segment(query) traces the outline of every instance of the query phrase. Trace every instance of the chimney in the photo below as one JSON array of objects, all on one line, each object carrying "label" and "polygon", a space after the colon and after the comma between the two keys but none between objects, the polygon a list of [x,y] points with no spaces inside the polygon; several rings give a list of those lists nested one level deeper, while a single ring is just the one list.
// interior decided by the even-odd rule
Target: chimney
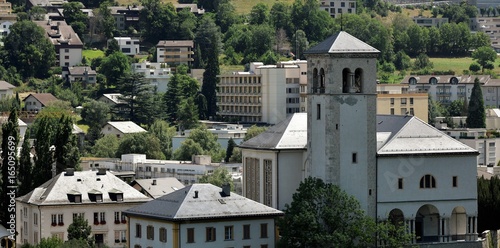
[{"label": "chimney", "polygon": [[195,194],[193,198],[196,198],[194,199],[198,198],[198,191],[194,191]]},{"label": "chimney", "polygon": [[65,176],[74,176],[74,168],[67,168],[65,174]]},{"label": "chimney", "polygon": [[106,168],[98,168],[97,176],[98,175],[106,175]]},{"label": "chimney", "polygon": [[231,188],[229,183],[224,183],[222,186],[222,192],[224,197],[230,196],[230,188]]},{"label": "chimney", "polygon": [[152,185],[156,185],[157,183],[156,179],[154,179],[153,178]]}]

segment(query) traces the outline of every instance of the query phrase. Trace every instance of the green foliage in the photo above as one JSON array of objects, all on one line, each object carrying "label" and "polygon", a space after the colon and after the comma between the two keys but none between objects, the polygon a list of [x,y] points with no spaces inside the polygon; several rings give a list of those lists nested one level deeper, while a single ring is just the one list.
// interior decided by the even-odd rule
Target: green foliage
[{"label": "green foliage", "polygon": [[467,117],[466,122],[468,128],[486,128],[485,118],[485,114],[484,101],[483,97],[480,83],[478,78],[475,78],[474,85],[470,98]]},{"label": "green foliage", "polygon": [[240,163],[242,162],[242,158],[241,149],[237,147],[236,146],[233,150],[233,153],[229,159],[229,161],[227,162],[234,163]]},{"label": "green foliage", "polygon": [[32,183],[33,179],[32,175],[33,171],[33,165],[31,159],[31,145],[29,141],[30,135],[30,130],[28,129],[25,134],[21,150],[19,161],[19,167],[18,180],[19,184],[18,193],[21,197],[22,196],[28,193],[33,187]]},{"label": "green foliage", "polygon": [[443,116],[443,108],[440,103],[440,102],[433,100],[429,94],[428,101],[428,118],[429,124],[434,125],[435,123],[435,118],[441,116]]},{"label": "green foliage", "polygon": [[406,70],[410,68],[411,66],[411,58],[402,51],[400,51],[396,53],[394,64],[397,70]]},{"label": "green foliage", "polygon": [[269,15],[269,11],[268,6],[262,3],[257,3],[259,4],[254,5],[250,13],[249,18],[249,23],[253,25],[260,25],[268,22]]},{"label": "green foliage", "polygon": [[63,241],[57,237],[55,236],[48,238],[42,238],[39,243],[34,247],[36,248],[59,248],[63,245]]},{"label": "green foliage", "polygon": [[4,67],[8,68],[12,66],[16,68],[22,76],[24,78],[34,77],[41,78],[46,78],[51,67],[56,61],[55,51],[52,44],[45,36],[45,31],[35,23],[30,21],[20,21],[13,24],[10,28],[10,33],[4,39],[3,55],[2,55]]},{"label": "green foliage", "polygon": [[416,70],[427,68],[432,68],[433,66],[432,62],[430,62],[429,58],[426,54],[420,53],[416,58],[414,62],[414,69],[418,69]]},{"label": "green foliage", "polygon": [[293,201],[290,205],[286,204],[284,210],[285,214],[284,218],[278,221],[281,238],[279,242],[279,247],[365,247],[374,243],[374,236],[376,229],[374,221],[365,215],[356,199],[346,193],[337,186],[332,184],[326,184],[321,179],[308,177],[302,182],[293,197]]},{"label": "green foliage", "polygon": [[226,152],[225,162],[226,160],[226,162],[230,161],[231,156],[233,155],[233,151],[236,146],[236,144],[232,138],[231,137],[228,141]]},{"label": "green foliage", "polygon": [[469,69],[471,71],[475,73],[477,73],[480,69],[481,71],[481,67],[478,63],[474,62],[470,64]]},{"label": "green foliage", "polygon": [[211,173],[213,174],[206,174],[198,178],[198,182],[201,183],[209,183],[216,186],[221,187],[225,184],[229,184],[231,188],[231,191],[234,191],[234,185],[232,177],[227,168],[223,167],[218,167]]},{"label": "green foliage", "polygon": [[172,155],[172,139],[176,134],[176,128],[172,126],[168,126],[170,125],[165,121],[161,120],[155,120],[155,121],[150,127],[148,131],[154,136],[158,138],[160,143],[161,150],[165,156],[166,159],[171,159]]},{"label": "green foliage", "polygon": [[[191,130],[190,134],[182,144],[180,148],[174,152],[174,158],[181,160],[191,160],[191,155],[210,155],[213,161],[221,161],[225,156],[224,152],[217,140],[217,136],[213,134],[203,126],[198,127],[198,128]],[[188,142],[188,140],[192,140],[194,142]]]},{"label": "green foliage", "polygon": [[91,150],[91,154],[96,157],[113,158],[115,158],[116,153],[120,144],[121,140],[116,137],[116,135],[112,134],[107,134],[97,140]]},{"label": "green foliage", "polygon": [[73,222],[69,225],[67,230],[68,234],[68,240],[92,240],[91,234],[92,234],[91,230],[91,226],[88,223],[87,219],[86,219],[82,216],[78,216],[73,218]]},{"label": "green foliage", "polygon": [[159,139],[152,134],[145,132],[136,133],[124,135],[117,149],[115,157],[121,157],[122,154],[129,154],[133,153],[140,154],[146,154],[146,158],[164,160],[165,156],[162,151]]},{"label": "green foliage", "polygon": [[69,2],[63,4],[63,14],[68,25],[70,25],[79,36],[82,37],[86,30],[86,24],[88,21],[88,17],[81,9],[84,7],[82,3],[78,2]]},{"label": "green foliage", "polygon": [[175,7],[170,3],[163,3],[159,0],[140,0],[143,7],[139,12],[139,27],[143,36],[147,42],[155,44],[160,40],[165,40],[171,37],[175,37],[177,30],[177,13]]},{"label": "green foliage", "polygon": [[179,108],[177,112],[178,122],[178,124],[180,131],[194,128],[198,125],[198,116],[199,114],[197,106],[195,104],[193,97],[189,97],[185,99],[182,99],[180,103],[179,104]]},{"label": "green foliage", "polygon": [[204,153],[204,152],[201,146],[197,143],[191,139],[186,139],[186,140],[182,142],[180,147],[176,150],[175,151],[173,156],[176,160],[187,161],[191,161],[193,155],[200,155]]},{"label": "green foliage", "polygon": [[119,78],[130,71],[130,62],[128,57],[124,54],[120,52],[115,52],[104,59],[103,58],[98,69],[98,72],[106,76],[106,83],[107,87],[116,86]]},{"label": "green foliage", "polygon": [[150,100],[153,95],[153,89],[149,82],[145,80],[144,74],[140,73],[128,73],[120,77],[117,89],[123,95],[118,98],[126,104],[122,104],[116,105],[115,112],[120,119],[133,121],[138,124],[148,124],[152,123],[150,118],[154,111],[150,111],[150,107],[153,107]]},{"label": "green foliage", "polygon": [[104,34],[105,38],[108,39],[112,38],[116,28],[115,21],[115,20],[111,13],[111,9],[109,8],[111,4],[107,1],[103,1],[99,6],[95,14],[97,22],[97,26],[96,29],[100,31],[100,33]]},{"label": "green foliage", "polygon": [[[194,116],[183,116],[185,117],[189,117],[185,120],[181,120],[178,115],[179,113],[180,103],[184,100],[192,97],[197,95],[200,89],[199,82],[191,77],[187,73],[187,67],[183,66],[179,66],[175,74],[170,78],[167,89],[166,93],[164,95],[163,101],[165,105],[164,109],[166,110],[167,118],[170,124],[176,124],[179,122],[189,121]],[[201,104],[198,101],[197,105]]]},{"label": "green foliage", "polygon": [[476,49],[472,54],[472,58],[477,61],[478,64],[482,66],[482,71],[484,72],[485,67],[489,64],[490,64],[496,61],[497,55],[494,49],[489,46],[484,46]]},{"label": "green foliage", "polygon": [[90,100],[90,101],[83,104],[83,109],[81,113],[82,118],[89,127],[89,129],[86,136],[86,140],[89,142],[88,146],[93,146],[95,141],[101,137],[101,130],[102,126],[106,124],[110,119],[110,109],[109,105],[103,102],[98,101],[94,100]]},{"label": "green foliage", "polygon": [[261,127],[254,125],[251,126],[251,127],[247,129],[247,132],[244,138],[244,141],[246,141],[264,132],[267,128],[265,127]]}]

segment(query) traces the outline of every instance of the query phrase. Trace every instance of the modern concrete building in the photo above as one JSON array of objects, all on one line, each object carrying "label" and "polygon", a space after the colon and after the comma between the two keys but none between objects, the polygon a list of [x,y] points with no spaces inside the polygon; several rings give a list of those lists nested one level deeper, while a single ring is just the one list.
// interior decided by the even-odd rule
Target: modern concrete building
[{"label": "modern concrete building", "polygon": [[330,14],[330,16],[334,18],[338,18],[343,14],[355,14],[356,12],[356,1],[350,0],[321,0],[320,3],[320,9],[326,11]]},{"label": "modern concrete building", "polygon": [[128,218],[129,242],[127,247],[168,247],[177,248],[182,247],[186,248],[205,247],[263,247],[274,248],[277,240],[277,231],[275,225],[275,219],[284,213],[231,192],[228,186],[218,187],[211,184],[194,184],[144,204],[124,211]]},{"label": "modern concrete building", "polygon": [[448,23],[448,18],[439,18],[429,17],[419,16],[415,16],[414,18],[413,16],[413,21],[418,25],[424,27],[435,27],[439,28],[442,25],[446,23]]},{"label": "modern concrete building", "polygon": [[67,240],[68,233],[67,229],[75,217],[82,216],[87,220],[92,229],[92,234],[97,244],[104,244],[109,247],[124,247],[127,242],[127,222],[123,211],[146,202],[151,199],[133,188],[123,181],[105,170],[93,171],[77,171],[67,170],[39,186],[29,193],[16,199],[17,219],[17,240],[19,247],[23,244],[38,244],[42,238],[58,237],[62,240]]},{"label": "modern concrete building", "polygon": [[402,220],[414,236],[412,243],[431,245],[438,243],[459,242],[468,247],[481,247],[477,233],[477,203],[476,166],[478,151],[456,140],[414,116],[398,115],[376,115],[376,62],[379,51],[345,32],[341,31],[307,51],[308,67],[308,113],[297,113],[259,135],[241,144],[244,176],[243,185],[243,195],[266,205],[280,209],[291,202],[293,194],[303,179],[310,176],[338,186],[357,199],[367,215],[378,220]]},{"label": "modern concrete building", "polygon": [[279,62],[275,65],[264,65],[260,62],[256,62],[250,63],[250,72],[234,72],[231,74],[219,75],[220,81],[218,86],[217,99],[217,104],[220,110],[217,114],[229,121],[235,121],[251,123],[266,123],[275,124],[283,120],[288,116],[297,112],[305,112],[306,104],[306,98],[304,94],[301,94],[301,90],[307,81],[307,61],[293,61]]},{"label": "modern concrete building", "polygon": [[49,20],[47,21],[34,21],[36,24],[44,29],[46,37],[50,40],[54,47],[56,54],[56,61],[59,66],[64,67],[68,67],[77,65],[82,63],[82,56],[83,44],[78,35],[74,32],[73,28],[64,21],[53,21]]},{"label": "modern concrete building", "polygon": [[157,92],[165,93],[168,88],[168,83],[170,78],[173,74],[171,69],[167,63],[158,63],[145,61],[138,63],[132,63],[132,71],[136,73],[140,73],[144,75],[146,81],[147,81],[155,88]]},{"label": "modern concrete building", "polygon": [[144,7],[142,6],[138,6],[134,4],[135,5],[119,6],[112,6],[108,8],[111,10],[112,15],[115,19],[116,28],[119,30],[126,30],[130,28],[134,28],[135,30],[139,30],[139,16],[140,10]]},{"label": "modern concrete building", "polygon": [[[225,150],[227,146],[229,139],[233,139],[236,144],[240,144],[244,139],[247,132],[247,129],[242,126],[244,125],[234,124],[224,124],[220,123],[207,128],[208,131],[217,136],[217,141],[221,146]],[[179,133],[172,138],[172,150],[174,151],[179,148],[189,135],[191,132],[191,130],[185,130]]]},{"label": "modern concrete building", "polygon": [[120,48],[120,51],[126,55],[133,56],[137,54],[139,54],[140,50],[140,42],[138,38],[124,37],[115,37],[112,39],[116,40]]}]

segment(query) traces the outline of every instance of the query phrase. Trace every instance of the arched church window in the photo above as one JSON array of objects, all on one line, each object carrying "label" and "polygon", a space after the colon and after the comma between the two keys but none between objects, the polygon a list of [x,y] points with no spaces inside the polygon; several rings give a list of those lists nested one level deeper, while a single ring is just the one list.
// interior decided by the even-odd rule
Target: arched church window
[{"label": "arched church window", "polygon": [[342,93],[348,93],[350,92],[351,84],[351,73],[350,69],[346,68],[344,68],[342,72]]},{"label": "arched church window", "polygon": [[355,70],[355,80],[354,84],[355,90],[356,93],[360,93],[362,92],[363,74],[363,70],[360,68],[359,68]]},{"label": "arched church window", "polygon": [[434,177],[432,175],[428,174],[422,177],[420,181],[420,188],[436,188],[436,181]]},{"label": "arched church window", "polygon": [[313,70],[313,85],[312,92],[315,93],[317,92],[319,86],[318,79],[318,71],[315,67]]},{"label": "arched church window", "polygon": [[325,93],[325,73],[323,68],[321,68],[320,71],[320,93]]}]

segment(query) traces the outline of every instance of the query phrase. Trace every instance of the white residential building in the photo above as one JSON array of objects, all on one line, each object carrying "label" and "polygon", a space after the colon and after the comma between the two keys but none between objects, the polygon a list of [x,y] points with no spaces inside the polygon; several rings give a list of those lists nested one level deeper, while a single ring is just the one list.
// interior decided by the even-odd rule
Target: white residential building
[{"label": "white residential building", "polygon": [[172,75],[171,68],[165,63],[158,63],[146,61],[139,63],[132,63],[132,71],[136,73],[140,73],[144,75],[146,81],[156,88],[156,91],[163,93],[167,91],[169,79]]},{"label": "white residential building", "polygon": [[102,127],[101,132],[104,135],[111,134],[115,135],[119,138],[126,134],[138,133],[143,132],[147,132],[147,131],[138,125],[131,121],[109,121]]},{"label": "white residential building", "polygon": [[107,104],[112,108],[116,106],[117,105],[123,104],[127,103],[120,98],[122,98],[122,94],[118,93],[111,93],[109,94],[104,94],[97,100]]},{"label": "white residential building", "polygon": [[171,67],[175,67],[182,64],[186,65],[190,67],[194,60],[194,54],[193,47],[194,49],[194,44],[193,40],[160,40],[156,46],[157,56],[156,61],[162,63],[167,63]]},{"label": "white residential building", "polygon": [[[248,130],[242,126],[244,125],[237,124],[233,124],[219,123],[207,128],[208,131],[217,136],[217,141],[223,149],[226,149],[229,139],[233,139],[236,144],[240,144],[243,141],[247,131]],[[179,133],[172,138],[172,150],[174,151],[179,148],[189,135],[191,132],[191,130],[185,130]]]},{"label": "white residential building", "polygon": [[308,63],[308,113],[297,113],[263,133],[241,144],[244,176],[243,185],[243,195],[266,205],[280,209],[291,202],[293,194],[303,179],[311,176],[336,185],[357,199],[367,215],[378,220],[403,221],[414,236],[412,243],[421,244],[460,242],[469,247],[481,247],[477,233],[477,197],[476,166],[478,151],[456,140],[414,116],[400,115],[376,115],[376,64],[379,51],[342,30],[306,52]]},{"label": "white residential building", "polygon": [[306,111],[306,98],[305,94],[301,94],[301,86],[305,91],[305,84],[307,81],[307,61],[302,60],[292,61],[279,62],[275,65],[264,65],[260,62],[251,62],[249,72],[234,72],[231,74],[219,75],[220,81],[218,85],[217,100],[217,104],[219,108],[218,115],[230,121],[235,121],[251,123],[266,123],[275,124],[283,120],[288,116],[294,113]]},{"label": "white residential building", "polygon": [[46,106],[50,103],[58,100],[56,97],[49,93],[34,93],[29,95],[22,101],[24,101],[25,107],[24,106],[25,111],[32,111],[37,112],[35,111],[40,111]]},{"label": "white residential building", "polygon": [[56,54],[57,63],[62,67],[67,67],[76,65],[81,64],[82,60],[82,56],[83,44],[78,35],[74,32],[73,28],[64,21],[54,21],[54,22],[49,19],[48,21],[34,21],[38,26],[42,27],[45,31],[46,36],[51,42],[54,46]]},{"label": "white residential building", "polygon": [[97,244],[104,244],[110,247],[124,247],[127,242],[127,221],[122,211],[137,206],[150,200],[150,199],[136,190],[120,179],[105,170],[73,172],[69,170],[56,176],[27,194],[16,199],[17,219],[17,241],[19,246],[27,243],[33,245],[39,243],[42,238],[49,238],[55,236],[63,240],[67,240],[68,232],[68,227],[76,216],[83,216],[88,222],[92,229],[92,234]]},{"label": "white residential building", "polygon": [[129,240],[128,247],[170,247],[174,248],[221,247],[266,247],[271,248],[275,247],[277,232],[275,225],[275,219],[284,213],[231,192],[228,186],[218,187],[211,184],[195,184],[130,209],[125,212],[129,220]]},{"label": "white residential building", "polygon": [[352,0],[321,0],[320,3],[320,9],[326,11],[330,14],[331,17],[336,18],[340,18],[341,14],[355,14],[356,12],[356,1]]},{"label": "white residential building", "polygon": [[120,51],[126,55],[134,56],[140,52],[139,42],[140,44],[140,42],[138,38],[124,37],[114,37],[113,39],[117,41],[120,48]]},{"label": "white residential building", "polygon": [[[2,39],[7,36],[10,32],[10,28],[15,22],[16,21],[6,20],[1,20],[0,23],[0,40],[4,40]],[[0,43],[3,47],[3,42],[0,42]]]}]

